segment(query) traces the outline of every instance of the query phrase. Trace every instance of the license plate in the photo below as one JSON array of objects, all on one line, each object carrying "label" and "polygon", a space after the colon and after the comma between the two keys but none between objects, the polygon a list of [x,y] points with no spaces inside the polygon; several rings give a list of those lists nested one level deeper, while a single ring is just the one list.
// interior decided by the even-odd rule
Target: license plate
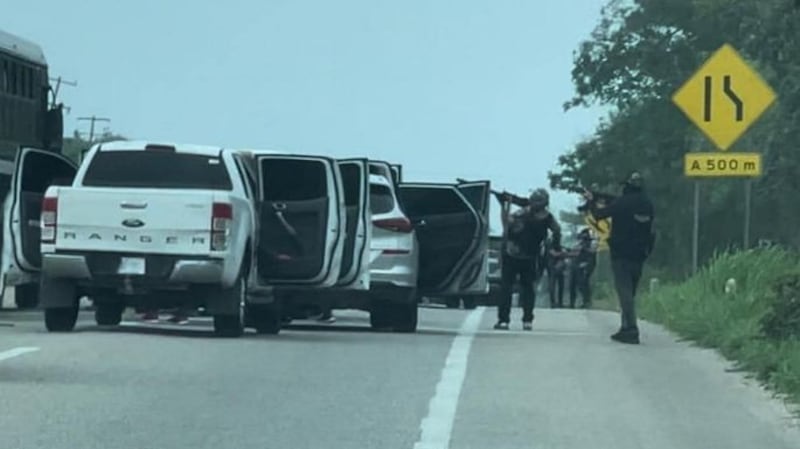
[{"label": "license plate", "polygon": [[133,275],[144,275],[146,266],[144,258],[126,257],[121,257],[120,264],[118,270],[118,274]]}]

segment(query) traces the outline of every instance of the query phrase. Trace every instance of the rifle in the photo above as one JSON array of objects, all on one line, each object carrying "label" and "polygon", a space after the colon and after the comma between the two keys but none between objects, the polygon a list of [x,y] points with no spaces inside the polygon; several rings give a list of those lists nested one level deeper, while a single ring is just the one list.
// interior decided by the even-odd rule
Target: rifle
[{"label": "rifle", "polygon": [[[508,202],[517,206],[524,207],[529,206],[529,199],[526,197],[519,196],[509,192],[505,191],[490,190],[490,193],[495,196],[497,200],[501,205]],[[462,178],[457,178],[457,182],[460,184],[467,183],[468,181]]]},{"label": "rifle", "polygon": [[588,200],[578,207],[578,211],[582,213],[590,212],[592,203],[609,204],[613,202],[618,196],[600,191],[595,183],[591,188],[588,189],[584,188],[583,192],[575,192],[577,193],[590,192],[592,195],[592,200],[588,202]]}]

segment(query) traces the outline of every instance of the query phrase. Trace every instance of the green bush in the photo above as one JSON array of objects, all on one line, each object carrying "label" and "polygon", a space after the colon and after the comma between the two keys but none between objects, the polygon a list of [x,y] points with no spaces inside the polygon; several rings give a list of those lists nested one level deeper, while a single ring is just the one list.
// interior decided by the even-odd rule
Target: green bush
[{"label": "green bush", "polygon": [[800,274],[794,273],[782,278],[773,285],[772,294],[768,296],[768,310],[761,321],[762,332],[765,336],[774,340],[800,340]]},{"label": "green bush", "polygon": [[[719,253],[711,263],[685,282],[663,286],[651,294],[644,293],[640,308],[643,318],[660,323],[703,346],[718,348],[723,355],[732,360],[778,391],[800,401],[800,260],[796,254],[781,249],[761,249],[735,253]],[[725,294],[724,287],[728,278],[735,278],[737,285],[736,292]]]}]

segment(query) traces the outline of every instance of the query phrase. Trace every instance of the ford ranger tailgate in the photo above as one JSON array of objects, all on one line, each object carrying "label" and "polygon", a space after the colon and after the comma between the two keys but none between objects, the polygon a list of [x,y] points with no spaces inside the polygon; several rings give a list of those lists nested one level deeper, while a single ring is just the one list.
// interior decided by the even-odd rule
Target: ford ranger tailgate
[{"label": "ford ranger tailgate", "polygon": [[129,253],[171,254],[192,255],[209,255],[211,248],[211,227],[216,195],[223,204],[225,194],[201,190],[135,189],[81,188],[59,188],[58,197],[57,230],[55,246],[57,251],[105,251]]}]

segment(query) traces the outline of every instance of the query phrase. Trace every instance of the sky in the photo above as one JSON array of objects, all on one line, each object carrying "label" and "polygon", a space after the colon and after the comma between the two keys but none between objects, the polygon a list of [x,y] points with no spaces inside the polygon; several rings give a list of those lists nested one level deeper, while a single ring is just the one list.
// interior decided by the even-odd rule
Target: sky
[{"label": "sky", "polygon": [[[604,0],[565,0],[561,2],[522,0],[226,0],[154,0],[28,0],[3,7],[0,28],[41,44],[50,65],[51,75],[78,82],[77,87],[63,86],[58,97],[71,109],[65,120],[65,132],[88,131],[88,124],[76,118],[94,115],[112,120],[98,125],[131,138],[266,149],[344,157],[363,156],[403,164],[406,181],[453,182],[456,177],[492,180],[493,187],[525,194],[534,187],[547,187],[547,172],[555,167],[557,157],[593,131],[602,112],[599,108],[563,112],[562,105],[574,94],[570,75],[573,53],[597,24]],[[571,195],[553,192],[553,207],[573,207],[578,201]]]}]

